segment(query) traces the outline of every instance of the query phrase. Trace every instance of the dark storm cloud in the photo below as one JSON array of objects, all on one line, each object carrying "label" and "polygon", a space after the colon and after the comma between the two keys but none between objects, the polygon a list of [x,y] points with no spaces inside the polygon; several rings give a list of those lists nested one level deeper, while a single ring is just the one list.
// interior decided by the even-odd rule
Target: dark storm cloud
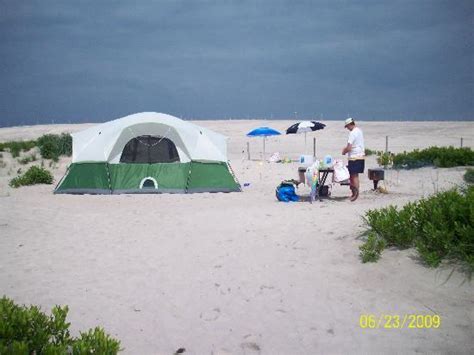
[{"label": "dark storm cloud", "polygon": [[28,122],[75,121],[102,121],[130,113],[150,110],[197,118],[252,117],[290,117],[296,110],[299,117],[314,117],[323,114],[325,119],[339,119],[349,113],[363,119],[473,119],[473,69],[472,22],[474,7],[471,1],[407,1],[210,1],[164,1],[129,3],[110,1],[71,2],[57,1],[15,2],[1,0],[0,25],[0,119],[3,125]]}]

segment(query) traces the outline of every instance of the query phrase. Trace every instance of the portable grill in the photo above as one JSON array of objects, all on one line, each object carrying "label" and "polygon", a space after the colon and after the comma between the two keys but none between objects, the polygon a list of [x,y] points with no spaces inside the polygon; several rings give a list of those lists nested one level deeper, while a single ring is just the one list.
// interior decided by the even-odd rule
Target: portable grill
[{"label": "portable grill", "polygon": [[374,190],[376,190],[379,181],[384,180],[384,169],[378,168],[374,169],[368,169],[368,175],[369,179],[373,181],[374,186]]}]

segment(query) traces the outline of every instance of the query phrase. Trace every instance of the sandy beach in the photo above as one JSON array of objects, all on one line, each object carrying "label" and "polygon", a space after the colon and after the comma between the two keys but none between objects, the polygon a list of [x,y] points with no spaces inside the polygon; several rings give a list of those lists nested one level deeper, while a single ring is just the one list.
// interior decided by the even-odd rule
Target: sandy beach
[{"label": "sandy beach", "polygon": [[[186,348],[185,354],[331,354],[474,353],[474,283],[448,265],[434,270],[424,266],[412,250],[386,250],[378,263],[363,264],[359,257],[360,234],[364,229],[362,216],[369,209],[405,203],[463,183],[464,168],[428,168],[387,172],[384,184],[389,194],[374,192],[365,172],[361,179],[361,194],[357,202],[350,202],[348,186],[331,186],[331,198],[313,203],[279,203],[275,197],[275,188],[284,179],[297,178],[298,163],[261,163],[262,139],[244,136],[253,128],[264,125],[283,131],[294,121],[234,120],[194,122],[229,137],[228,157],[239,182],[246,185],[241,193],[91,196],[87,195],[53,195],[55,184],[62,178],[71,160],[66,157],[49,167],[55,178],[54,185],[39,185],[14,189],[8,186],[9,180],[39,161],[22,166],[5,151],[0,168],[0,293],[22,304],[37,304],[48,312],[54,304],[68,305],[72,332],[76,333],[99,325],[122,342],[123,354],[173,354],[178,348]],[[367,149],[385,150],[385,137],[389,135],[389,151],[396,152],[432,146],[459,146],[461,136],[464,146],[474,147],[474,122],[361,122]],[[443,323],[439,329],[362,329],[359,324],[360,315],[437,314]],[[314,136],[317,140],[317,156],[321,158],[328,154],[339,159],[348,134],[340,121],[326,121],[327,128],[307,135],[306,153],[312,154]],[[0,142],[36,138],[46,133],[77,132],[93,124],[12,127],[0,129]],[[296,159],[305,152],[304,135],[283,135],[267,139],[267,157],[278,151],[281,157]],[[366,160],[366,169],[378,167],[374,155]],[[308,187],[300,187],[299,194],[308,194]],[[247,160],[247,141],[250,145],[251,160]]]}]

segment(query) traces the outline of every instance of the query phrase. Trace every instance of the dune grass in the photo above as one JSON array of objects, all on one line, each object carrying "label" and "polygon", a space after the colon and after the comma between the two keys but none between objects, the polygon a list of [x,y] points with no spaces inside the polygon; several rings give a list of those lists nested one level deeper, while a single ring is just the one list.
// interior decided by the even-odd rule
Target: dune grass
[{"label": "dune grass", "polygon": [[362,262],[373,262],[379,259],[383,250],[388,247],[397,247],[402,249],[415,248],[422,261],[430,267],[437,267],[444,260],[462,264],[471,277],[474,268],[474,186],[440,192],[428,198],[407,204],[400,209],[394,206],[367,211],[364,218],[366,226],[366,241],[360,248]]},{"label": "dune grass", "polygon": [[369,156],[378,154],[378,151],[367,148],[365,148],[365,156]]},{"label": "dune grass", "polygon": [[469,166],[474,165],[474,152],[469,148],[439,147],[431,147],[423,150],[416,150],[409,152],[405,152],[393,155],[393,167],[396,169],[409,169],[418,168],[426,166],[446,167],[465,166]]},{"label": "dune grass", "polygon": [[65,133],[59,135],[55,134],[47,134],[42,136],[36,140],[18,141],[12,141],[0,143],[0,152],[6,151],[10,151],[13,158],[19,157],[21,151],[27,152],[35,147],[39,147],[41,156],[45,159],[51,159],[58,162],[60,156],[72,156],[72,135]]},{"label": "dune grass", "polygon": [[26,141],[12,141],[1,143],[0,144],[0,152],[3,152],[8,150],[13,155],[11,156],[15,158],[19,156],[21,151],[27,152],[33,148],[38,144],[35,140],[28,140]]},{"label": "dune grass", "polygon": [[36,154],[30,154],[32,155],[25,156],[22,158],[18,159],[18,162],[23,165],[25,165],[31,162],[33,162],[37,160],[37,158]]},{"label": "dune grass", "polygon": [[419,168],[427,166],[444,167],[467,166],[474,165],[474,152],[468,147],[464,148],[444,147],[431,147],[421,150],[416,149],[412,151],[395,154],[390,152],[386,152],[373,150],[367,148],[365,151],[366,156],[375,155],[377,156],[377,164],[386,168],[392,166],[396,169],[410,169]]}]

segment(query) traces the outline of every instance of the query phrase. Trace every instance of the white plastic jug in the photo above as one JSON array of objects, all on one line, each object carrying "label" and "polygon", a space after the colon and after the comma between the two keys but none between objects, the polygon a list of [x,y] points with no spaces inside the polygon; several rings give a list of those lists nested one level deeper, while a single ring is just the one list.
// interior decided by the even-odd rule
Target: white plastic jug
[{"label": "white plastic jug", "polygon": [[314,160],[313,156],[311,155],[301,155],[300,158],[300,164],[304,166],[311,166],[313,164]]}]

